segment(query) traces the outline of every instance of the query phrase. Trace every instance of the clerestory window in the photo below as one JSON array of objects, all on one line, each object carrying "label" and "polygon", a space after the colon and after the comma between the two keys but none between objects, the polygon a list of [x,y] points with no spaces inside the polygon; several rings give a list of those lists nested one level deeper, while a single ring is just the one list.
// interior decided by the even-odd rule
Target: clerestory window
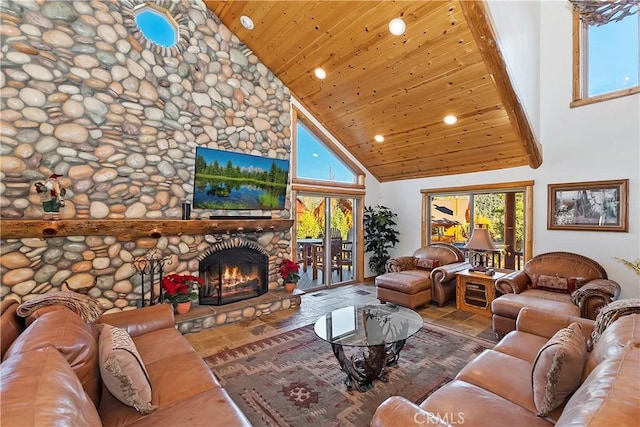
[{"label": "clerestory window", "polygon": [[312,185],[319,188],[323,186],[333,188],[337,187],[348,188],[364,192],[364,184],[365,176],[358,166],[345,155],[324,131],[315,125],[313,120],[306,116],[296,108],[294,112],[294,132],[293,141],[294,145],[295,165],[293,177],[293,184]]},{"label": "clerestory window", "polygon": [[594,2],[572,1],[574,5],[574,29],[573,33],[574,55],[574,79],[572,107],[583,105],[633,94],[640,92],[640,17],[638,3],[618,0],[610,2]]},{"label": "clerestory window", "polygon": [[305,124],[302,120],[297,120],[296,125],[296,151],[297,177],[305,179],[336,182],[352,184],[357,183],[357,176],[334,151],[329,149],[316,133],[310,129],[310,125]]}]

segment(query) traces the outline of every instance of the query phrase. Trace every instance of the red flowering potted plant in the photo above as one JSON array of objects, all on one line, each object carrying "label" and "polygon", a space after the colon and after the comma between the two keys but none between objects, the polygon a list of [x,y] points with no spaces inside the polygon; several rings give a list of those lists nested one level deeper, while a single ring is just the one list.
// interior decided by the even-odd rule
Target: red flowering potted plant
[{"label": "red flowering potted plant", "polygon": [[163,278],[161,283],[164,294],[164,298],[170,302],[178,314],[183,314],[189,311],[191,306],[192,300],[198,299],[198,289],[203,283],[202,279],[196,276],[188,275],[179,275],[174,273],[166,276]]},{"label": "red flowering potted plant", "polygon": [[291,260],[289,259],[283,259],[277,264],[278,272],[283,279],[285,288],[289,292],[293,292],[300,277],[298,273],[299,269],[299,265]]}]

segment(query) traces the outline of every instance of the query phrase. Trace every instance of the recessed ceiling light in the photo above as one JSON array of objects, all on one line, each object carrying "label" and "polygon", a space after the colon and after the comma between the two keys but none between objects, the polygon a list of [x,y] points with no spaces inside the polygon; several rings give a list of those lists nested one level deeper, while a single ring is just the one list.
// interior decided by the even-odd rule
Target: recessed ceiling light
[{"label": "recessed ceiling light", "polygon": [[380,142],[380,143],[384,141],[384,136],[380,135],[376,135],[375,134],[374,139],[376,142]]},{"label": "recessed ceiling light", "polygon": [[319,157],[318,153],[314,153],[311,155],[315,158],[318,158]]},{"label": "recessed ceiling light", "polygon": [[316,76],[318,79],[323,80],[327,77],[326,71],[319,67],[314,70],[315,77]]},{"label": "recessed ceiling light", "polygon": [[402,35],[405,31],[406,29],[406,25],[404,21],[400,18],[393,18],[389,23],[389,30],[393,35],[398,36]]},{"label": "recessed ceiling light", "polygon": [[242,15],[240,18],[241,25],[245,28],[249,30],[255,29],[254,28],[254,23],[251,18],[245,15]]},{"label": "recessed ceiling light", "polygon": [[446,115],[443,120],[445,124],[451,125],[455,124],[458,120],[456,116],[454,115]]}]

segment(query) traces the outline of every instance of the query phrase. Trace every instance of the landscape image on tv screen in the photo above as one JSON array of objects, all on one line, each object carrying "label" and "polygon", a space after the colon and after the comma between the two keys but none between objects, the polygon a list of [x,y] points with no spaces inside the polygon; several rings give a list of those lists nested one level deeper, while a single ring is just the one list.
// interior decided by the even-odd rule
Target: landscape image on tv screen
[{"label": "landscape image on tv screen", "polygon": [[202,147],[196,147],[194,198],[193,204],[195,209],[226,210],[280,210],[284,209],[289,167],[289,161],[213,149]]}]

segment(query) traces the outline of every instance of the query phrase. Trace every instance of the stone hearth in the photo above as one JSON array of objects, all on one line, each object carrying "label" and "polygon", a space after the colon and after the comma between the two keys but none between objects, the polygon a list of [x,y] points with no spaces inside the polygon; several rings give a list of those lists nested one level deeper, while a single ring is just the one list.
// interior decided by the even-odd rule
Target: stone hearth
[{"label": "stone hearth", "polygon": [[193,333],[229,324],[251,319],[282,310],[299,307],[301,303],[301,296],[304,292],[296,289],[293,293],[289,293],[280,288],[279,289],[271,290],[265,294],[258,297],[221,306],[202,305],[194,306],[189,313],[182,315],[175,314],[175,319],[178,330],[183,334]]}]

